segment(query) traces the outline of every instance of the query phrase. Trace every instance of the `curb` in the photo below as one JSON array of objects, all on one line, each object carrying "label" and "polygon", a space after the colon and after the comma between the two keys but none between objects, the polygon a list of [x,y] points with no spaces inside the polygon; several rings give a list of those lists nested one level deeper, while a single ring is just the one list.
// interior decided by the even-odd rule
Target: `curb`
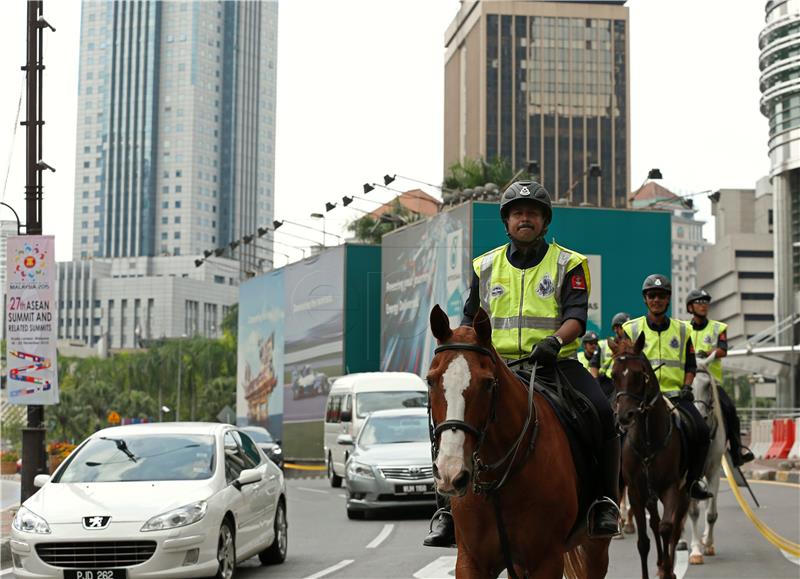
[{"label": "curb", "polygon": [[797,484],[800,484],[800,471],[794,470],[760,469],[754,469],[752,470],[746,470],[742,472],[748,479],[755,480],[785,482]]}]

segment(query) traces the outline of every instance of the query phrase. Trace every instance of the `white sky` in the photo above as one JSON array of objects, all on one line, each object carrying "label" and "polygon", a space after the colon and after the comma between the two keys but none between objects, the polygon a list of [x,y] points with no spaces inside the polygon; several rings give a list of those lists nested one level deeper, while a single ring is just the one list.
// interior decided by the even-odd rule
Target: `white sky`
[{"label": "white sky", "polygon": [[[341,202],[341,195],[362,195],[362,183],[380,181],[384,173],[395,173],[434,184],[442,181],[442,139],[444,31],[457,11],[459,0],[282,0],[279,10],[279,23],[275,217],[320,226],[308,217],[311,212],[324,212],[325,201]],[[661,183],[678,194],[727,187],[754,187],[756,180],[768,172],[767,121],[759,112],[758,34],[764,24],[764,2],[719,0],[629,0],[631,43],[632,190],[642,182],[651,166],[660,168],[665,178]],[[55,234],[58,260],[71,258],[80,9],[79,0],[45,0],[45,16],[58,30],[46,36],[44,160],[58,170],[44,179],[44,233]],[[0,32],[0,80],[0,187],[12,162],[3,201],[14,206],[24,219],[24,129],[19,126],[12,154],[12,137],[25,60],[25,0],[4,0]],[[361,214],[340,207],[327,214],[326,229],[341,234],[347,221]],[[379,201],[389,200],[394,193],[378,189],[368,196]],[[710,218],[710,203],[704,195],[697,197],[702,214]],[[409,189],[417,184],[399,179],[394,186]],[[292,245],[304,242],[279,234],[278,239]],[[376,205],[359,201],[352,205],[371,211]],[[2,207],[1,219],[14,218]],[[706,236],[713,240],[713,230],[706,226]],[[287,250],[295,260],[301,253]],[[24,100],[19,120],[25,119]]]}]

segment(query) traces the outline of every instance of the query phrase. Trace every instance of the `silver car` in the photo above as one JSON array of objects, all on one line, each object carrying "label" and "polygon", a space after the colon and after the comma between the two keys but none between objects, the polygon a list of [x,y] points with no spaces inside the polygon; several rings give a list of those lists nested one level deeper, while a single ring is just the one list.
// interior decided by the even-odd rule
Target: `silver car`
[{"label": "silver car", "polygon": [[336,443],[346,445],[355,445],[345,468],[345,484],[347,491],[346,510],[349,519],[363,519],[369,510],[404,507],[426,507],[435,505],[434,483],[432,467],[427,412],[425,408],[415,408],[378,411],[369,415],[355,442],[346,434],[340,435]]}]

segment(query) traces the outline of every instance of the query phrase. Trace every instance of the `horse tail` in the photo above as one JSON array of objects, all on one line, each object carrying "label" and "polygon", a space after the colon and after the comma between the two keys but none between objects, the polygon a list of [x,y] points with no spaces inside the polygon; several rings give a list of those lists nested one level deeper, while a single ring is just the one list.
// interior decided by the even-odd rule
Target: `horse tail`
[{"label": "horse tail", "polygon": [[563,555],[564,565],[564,577],[567,579],[586,579],[588,576],[588,560],[589,554],[581,543]]}]

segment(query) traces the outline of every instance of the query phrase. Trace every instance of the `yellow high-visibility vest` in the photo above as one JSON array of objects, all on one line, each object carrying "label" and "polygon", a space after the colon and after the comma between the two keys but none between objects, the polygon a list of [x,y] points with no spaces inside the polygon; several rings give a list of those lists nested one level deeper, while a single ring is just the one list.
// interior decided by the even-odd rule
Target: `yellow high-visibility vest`
[{"label": "yellow high-visibility vest", "polygon": [[608,344],[608,340],[602,340],[597,343],[600,351],[600,363],[599,376],[605,376],[609,379],[611,379],[611,368],[613,364],[613,354]]},{"label": "yellow high-visibility vest", "polygon": [[588,370],[589,369],[590,359],[586,355],[585,351],[579,351],[577,354],[577,358],[580,363]]},{"label": "yellow high-visibility vest", "polygon": [[[582,267],[586,283],[585,291],[590,292],[590,278],[587,257],[551,243],[542,261],[534,267],[519,270],[510,263],[506,255],[508,243],[474,259],[473,268],[479,279],[480,306],[488,313],[492,324],[492,343],[502,357],[509,359],[518,359],[529,355],[536,344],[559,329],[562,323],[561,314],[561,291],[567,273],[578,266]],[[580,341],[576,339],[560,348],[559,359],[575,357]]]},{"label": "yellow high-visibility vest", "polygon": [[[705,327],[701,330],[696,330],[692,325],[690,320],[686,322],[689,328],[690,334],[694,348],[696,353],[703,352],[711,353],[717,348],[718,340],[720,335],[727,330],[727,324],[709,319]],[[709,372],[714,378],[718,385],[722,385],[722,360],[716,358],[708,367]]]},{"label": "yellow high-visibility vest", "polygon": [[681,321],[671,318],[669,320],[669,326],[665,331],[659,332],[652,330],[647,323],[646,315],[626,322],[623,326],[623,330],[635,344],[642,331],[645,335],[645,343],[643,354],[647,357],[655,371],[662,392],[676,391],[682,388],[685,376],[686,346],[689,335],[687,324]]}]

